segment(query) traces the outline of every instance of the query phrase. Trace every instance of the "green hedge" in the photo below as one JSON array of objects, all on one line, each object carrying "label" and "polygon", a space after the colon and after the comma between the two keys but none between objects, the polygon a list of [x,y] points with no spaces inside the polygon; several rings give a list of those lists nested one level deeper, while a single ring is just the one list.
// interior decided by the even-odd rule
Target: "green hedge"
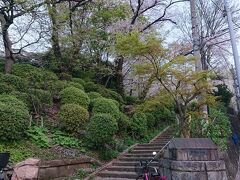
[{"label": "green hedge", "polygon": [[96,84],[92,82],[87,82],[84,86],[85,91],[88,92],[97,92],[103,96],[103,97],[115,100],[122,104],[124,103],[124,101],[121,95],[114,91],[106,88],[103,86],[99,84]]},{"label": "green hedge", "polygon": [[100,93],[94,92],[90,92],[88,93],[87,93],[90,99],[93,100],[97,98],[101,98],[102,97]]},{"label": "green hedge", "polygon": [[78,78],[72,78],[72,80],[73,82],[81,84],[83,86],[84,86],[86,82],[82,79]]},{"label": "green hedge", "polygon": [[116,104],[116,103],[111,100],[112,99],[102,98],[97,98],[92,101],[92,110],[93,114],[102,113],[107,113],[112,115],[115,119],[119,119],[120,115],[120,113],[119,109]]},{"label": "green hedge", "polygon": [[18,140],[22,138],[25,134],[26,131],[28,127],[29,115],[28,110],[26,106],[23,102],[19,100],[15,97],[10,95],[0,95],[0,140],[4,141],[8,141]]},{"label": "green hedge", "polygon": [[85,108],[88,108],[90,101],[90,100],[87,94],[83,91],[77,88],[73,87],[68,87],[66,88],[60,92],[61,100],[62,104],[77,104]]},{"label": "green hedge", "polygon": [[73,82],[68,82],[67,85],[67,87],[75,87],[84,91],[84,88],[81,84]]},{"label": "green hedge", "polygon": [[90,122],[87,128],[87,139],[90,145],[95,148],[98,149],[104,148],[104,145],[108,143],[111,143],[113,139],[113,136],[117,133],[118,127],[116,120],[109,114],[95,114],[90,120]]},{"label": "green hedge", "polygon": [[0,77],[0,83],[5,83],[5,84],[14,88],[14,90],[20,91],[24,92],[27,88],[27,84],[25,80],[17,76],[10,74],[5,74],[1,76]]},{"label": "green hedge", "polygon": [[67,131],[71,133],[75,133],[75,134],[79,132],[79,130],[81,130],[85,129],[85,127],[89,119],[89,115],[88,111],[84,108],[76,104],[66,104],[62,106],[60,111],[59,114],[59,120],[62,127]]}]

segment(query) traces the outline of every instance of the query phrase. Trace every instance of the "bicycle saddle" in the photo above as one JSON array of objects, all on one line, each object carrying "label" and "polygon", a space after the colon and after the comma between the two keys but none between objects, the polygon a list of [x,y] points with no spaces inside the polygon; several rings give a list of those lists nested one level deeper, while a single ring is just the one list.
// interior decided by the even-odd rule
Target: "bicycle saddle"
[{"label": "bicycle saddle", "polygon": [[157,177],[161,176],[160,173],[156,172],[152,173],[151,174],[152,177]]}]

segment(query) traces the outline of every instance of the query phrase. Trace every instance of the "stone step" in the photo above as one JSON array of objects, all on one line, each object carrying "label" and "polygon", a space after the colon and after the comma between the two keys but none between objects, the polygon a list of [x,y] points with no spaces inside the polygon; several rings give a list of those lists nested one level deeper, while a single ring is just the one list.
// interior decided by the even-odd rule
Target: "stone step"
[{"label": "stone step", "polygon": [[[139,166],[137,165],[135,166],[111,166],[106,169],[106,170],[111,171],[121,171],[130,172],[134,172],[138,173],[142,172],[143,168],[142,166],[141,168],[139,164]],[[155,166],[156,169],[159,169],[157,168],[159,167]],[[151,167],[153,167],[152,165],[151,163]]]},{"label": "stone step", "polygon": [[103,171],[98,174],[98,176],[103,177],[118,178],[135,178],[135,180],[138,176],[136,172],[125,172],[113,171],[109,171],[105,170]]},{"label": "stone step", "polygon": [[138,172],[142,170],[143,169],[139,166],[111,166],[109,167],[105,170],[112,171],[118,171],[133,172]]},{"label": "stone step", "polygon": [[156,147],[158,146],[154,147],[153,146],[151,147],[139,147],[137,146],[132,149],[134,150],[151,150],[153,152],[157,152],[161,150],[163,148],[161,147]]},{"label": "stone step", "polygon": [[96,180],[136,180],[136,178],[115,178],[111,177],[113,178],[107,177],[95,177],[91,179]]},{"label": "stone step", "polygon": [[147,147],[145,146],[150,147],[155,146],[162,147],[167,143],[161,143],[163,142],[159,143],[155,142],[157,143],[145,144],[140,144],[135,147]]},{"label": "stone step", "polygon": [[148,160],[152,159],[152,157],[120,157],[119,160],[122,161],[141,161]]},{"label": "stone step", "polygon": [[124,154],[123,157],[153,157],[153,154],[151,153],[136,153],[138,154],[130,153],[126,153],[128,154]]},{"label": "stone step", "polygon": [[[113,166],[136,166],[140,164],[140,161],[116,161],[118,162],[113,162]],[[158,166],[159,165],[158,162],[152,162],[151,165],[154,166]]]},{"label": "stone step", "polygon": [[153,152],[155,152],[150,149],[151,150],[146,149],[148,150],[133,150],[128,153],[133,154],[149,154],[151,157]]}]

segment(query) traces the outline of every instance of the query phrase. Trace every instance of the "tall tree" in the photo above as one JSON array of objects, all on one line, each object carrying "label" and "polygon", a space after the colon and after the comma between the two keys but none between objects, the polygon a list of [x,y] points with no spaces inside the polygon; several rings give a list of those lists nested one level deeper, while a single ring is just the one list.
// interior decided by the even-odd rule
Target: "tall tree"
[{"label": "tall tree", "polygon": [[137,33],[129,33],[131,34],[119,36],[117,42],[117,48],[119,53],[123,55],[133,57],[140,57],[145,59],[145,64],[142,63],[142,68],[146,71],[142,71],[142,75],[148,76],[153,73],[159,84],[167,91],[174,101],[179,116],[180,126],[180,130],[182,137],[190,137],[190,121],[191,117],[188,110],[190,107],[193,100],[199,96],[203,97],[197,102],[197,110],[199,114],[203,114],[201,112],[202,106],[206,104],[214,101],[214,97],[205,92],[211,92],[212,85],[206,80],[210,76],[211,72],[202,70],[198,71],[194,71],[194,58],[177,55],[171,53],[171,50],[169,51],[163,47],[162,42],[153,36],[148,36],[142,37]]},{"label": "tall tree", "polygon": [[[123,25],[124,30],[123,31],[128,33],[134,30],[138,30],[138,31],[143,33],[148,30],[152,29],[156,24],[160,24],[164,22],[170,22],[175,24],[175,22],[170,18],[169,9],[175,4],[180,2],[189,1],[187,0],[163,0],[165,1],[159,0],[131,0],[128,2],[131,10],[131,14],[128,20],[127,18],[123,24],[122,20],[121,22]],[[122,56],[117,56],[116,61],[116,68],[117,88],[120,94],[123,94],[124,89],[123,80],[124,79],[123,74],[124,57]],[[151,16],[155,18],[147,18],[152,15],[150,14],[154,14],[155,15]]]},{"label": "tall tree", "polygon": [[13,0],[3,0],[5,1],[0,1],[0,17],[2,36],[4,44],[5,58],[5,73],[11,73],[12,67],[15,61],[14,54],[12,46],[12,42],[10,38],[9,31],[10,26],[13,24],[15,19],[27,14],[30,14],[38,12],[37,11],[44,3],[45,2],[41,1],[36,2],[32,0],[25,0],[21,1]]}]

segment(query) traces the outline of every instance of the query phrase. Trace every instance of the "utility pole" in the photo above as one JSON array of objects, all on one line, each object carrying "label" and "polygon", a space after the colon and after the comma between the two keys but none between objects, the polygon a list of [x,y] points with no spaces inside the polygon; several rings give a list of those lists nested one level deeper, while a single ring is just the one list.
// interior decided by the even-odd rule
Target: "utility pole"
[{"label": "utility pole", "polygon": [[229,31],[231,40],[232,48],[234,59],[236,73],[237,79],[238,84],[237,101],[239,100],[240,86],[239,87],[240,83],[240,67],[239,56],[237,47],[236,38],[236,34],[235,34],[233,25],[232,16],[231,14],[228,0],[224,0],[225,11],[227,15],[227,20],[229,28]]},{"label": "utility pole", "polygon": [[190,0],[191,17],[192,27],[192,31],[193,45],[193,49],[194,57],[196,58],[195,67],[195,71],[201,71],[202,69],[201,57],[200,50],[200,41],[198,29],[197,13],[196,6],[196,1],[194,0]]},{"label": "utility pole", "polygon": [[[190,0],[191,19],[192,26],[192,30],[193,48],[193,52],[195,59],[196,57],[195,66],[195,71],[199,71],[203,70],[201,59],[200,46],[200,39],[198,29],[198,21],[197,16],[196,1],[194,0]],[[207,105],[203,105],[201,109],[207,121],[208,121],[208,109]],[[200,95],[198,98],[198,100],[201,100],[203,97]]]}]

